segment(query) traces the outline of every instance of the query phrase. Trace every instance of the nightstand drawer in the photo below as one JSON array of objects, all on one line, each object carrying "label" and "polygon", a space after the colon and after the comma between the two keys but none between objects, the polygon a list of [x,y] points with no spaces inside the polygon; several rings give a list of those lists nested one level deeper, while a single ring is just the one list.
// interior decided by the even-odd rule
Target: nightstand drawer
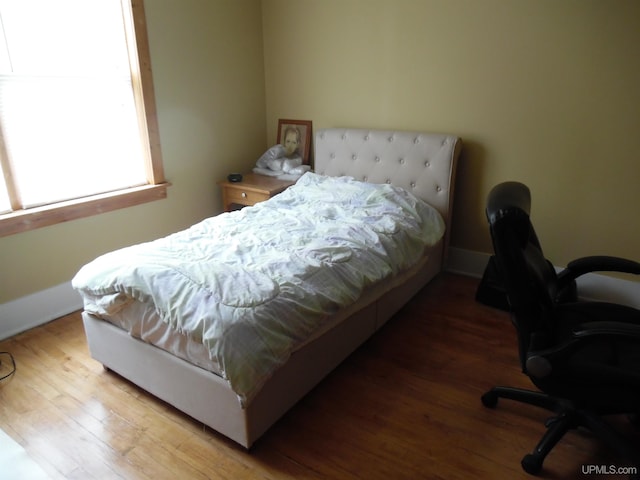
[{"label": "nightstand drawer", "polygon": [[217,183],[221,186],[223,205],[226,212],[238,206],[250,206],[256,203],[267,200],[295,183],[295,181],[278,179],[278,178],[251,173],[247,173],[242,176],[242,180],[238,182],[224,181]]},{"label": "nightstand drawer", "polygon": [[252,205],[258,202],[266,200],[271,196],[267,193],[264,193],[247,190],[239,188],[228,188],[226,193],[227,203],[233,203],[243,205]]}]

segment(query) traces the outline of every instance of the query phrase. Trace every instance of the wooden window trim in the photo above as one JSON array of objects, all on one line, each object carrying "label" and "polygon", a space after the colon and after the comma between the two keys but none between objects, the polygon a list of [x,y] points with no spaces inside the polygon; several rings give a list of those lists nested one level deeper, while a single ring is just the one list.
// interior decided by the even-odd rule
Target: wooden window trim
[{"label": "wooden window trim", "polygon": [[168,182],[156,185],[145,185],[63,202],[59,202],[55,204],[15,211],[2,215],[0,219],[0,237],[35,229],[106,212],[166,198]]},{"label": "wooden window trim", "polygon": [[137,48],[129,48],[129,52],[138,52],[130,56],[131,70],[139,122],[142,132],[147,132],[146,136],[142,134],[144,149],[148,184],[101,194],[60,202],[38,207],[16,210],[0,215],[0,237],[35,229],[131,206],[166,198],[169,183],[165,182],[164,175],[151,66],[145,14],[143,0],[122,0],[125,25],[128,34],[132,29],[135,33],[135,39],[127,37],[127,42]]}]

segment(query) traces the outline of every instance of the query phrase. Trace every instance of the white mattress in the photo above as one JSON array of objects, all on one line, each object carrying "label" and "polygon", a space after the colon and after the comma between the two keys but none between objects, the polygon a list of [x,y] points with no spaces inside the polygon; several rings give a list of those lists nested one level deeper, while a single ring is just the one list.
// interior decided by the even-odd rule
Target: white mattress
[{"label": "white mattress", "polygon": [[[155,306],[134,301],[112,315],[102,315],[100,318],[113,324],[126,331],[132,336],[164,350],[173,355],[211,372],[221,376],[221,372],[218,363],[215,358],[211,358],[208,350],[203,343],[195,341],[164,322],[155,310]],[[352,304],[350,308],[328,318],[323,324],[323,328],[319,329],[311,336],[297,346],[296,350],[302,348],[347,318],[351,311],[359,310],[377,299],[397,286],[402,284],[424,267],[430,255],[425,255],[416,265],[395,277],[393,281],[385,282],[367,290],[358,301]],[[440,249],[436,249],[438,255]]]}]

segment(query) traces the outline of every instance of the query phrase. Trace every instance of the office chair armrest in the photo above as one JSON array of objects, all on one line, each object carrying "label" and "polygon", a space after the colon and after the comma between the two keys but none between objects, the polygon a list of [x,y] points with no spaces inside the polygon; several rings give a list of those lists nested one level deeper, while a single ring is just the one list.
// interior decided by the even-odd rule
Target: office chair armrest
[{"label": "office chair armrest", "polygon": [[610,256],[588,256],[573,260],[568,264],[566,269],[559,273],[562,284],[566,284],[584,274],[592,272],[616,272],[636,274],[640,274],[640,263],[635,261],[623,258]]},{"label": "office chair armrest", "polygon": [[586,339],[592,337],[619,337],[631,340],[636,340],[640,341],[640,324],[636,324],[623,322],[607,321],[596,321],[581,324],[580,327],[572,332],[573,337],[577,339]]},{"label": "office chair armrest", "polygon": [[537,378],[544,378],[552,372],[554,364],[563,364],[587,342],[616,338],[636,343],[640,346],[640,324],[610,321],[596,321],[582,324],[572,332],[572,338],[565,342],[548,349],[536,350],[530,350],[527,355],[525,363],[526,373]]}]

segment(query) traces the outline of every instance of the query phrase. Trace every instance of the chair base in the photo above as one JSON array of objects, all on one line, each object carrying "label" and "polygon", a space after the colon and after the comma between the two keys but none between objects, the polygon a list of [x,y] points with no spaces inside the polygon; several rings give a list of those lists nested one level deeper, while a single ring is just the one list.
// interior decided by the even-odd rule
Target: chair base
[{"label": "chair base", "polygon": [[628,466],[636,466],[636,473],[631,475],[630,479],[640,479],[640,452],[633,448],[629,442],[595,412],[590,410],[576,407],[572,402],[535,391],[509,387],[498,386],[493,388],[484,394],[481,399],[484,406],[490,408],[496,408],[499,398],[508,399],[540,407],[557,414],[545,423],[547,430],[532,453],[524,456],[521,462],[522,469],[530,474],[535,475],[539,473],[546,457],[567,431],[580,427],[587,428],[606,443],[626,461]]}]

